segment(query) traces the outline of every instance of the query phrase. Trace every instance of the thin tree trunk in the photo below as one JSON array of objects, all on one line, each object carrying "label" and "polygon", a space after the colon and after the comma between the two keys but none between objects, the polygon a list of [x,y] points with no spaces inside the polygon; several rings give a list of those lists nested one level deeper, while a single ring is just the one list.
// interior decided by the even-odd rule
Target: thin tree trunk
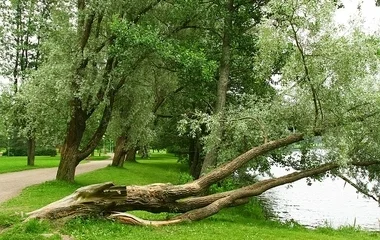
[{"label": "thin tree trunk", "polygon": [[192,175],[193,179],[198,179],[200,175],[202,165],[201,152],[201,145],[199,141],[198,137],[190,140],[189,153],[190,173]]},{"label": "thin tree trunk", "polygon": [[217,99],[214,114],[219,116],[220,120],[218,129],[214,129],[217,141],[206,154],[205,158],[202,165],[201,174],[205,174],[209,170],[215,167],[217,163],[218,149],[221,141],[223,137],[224,121],[223,122],[228,87],[230,71],[231,63],[231,44],[232,22],[232,16],[234,9],[233,5],[235,0],[229,0],[226,7],[228,12],[224,20],[224,24],[222,46],[222,53],[220,61],[219,75],[218,84],[217,95]]},{"label": "thin tree trunk", "polygon": [[141,147],[141,157],[142,159],[146,159],[149,158],[149,154],[148,149],[146,146],[142,146],[144,147]]},{"label": "thin tree trunk", "polygon": [[35,139],[31,137],[27,139],[27,165],[30,166],[34,166],[35,162],[35,150],[36,146]]}]

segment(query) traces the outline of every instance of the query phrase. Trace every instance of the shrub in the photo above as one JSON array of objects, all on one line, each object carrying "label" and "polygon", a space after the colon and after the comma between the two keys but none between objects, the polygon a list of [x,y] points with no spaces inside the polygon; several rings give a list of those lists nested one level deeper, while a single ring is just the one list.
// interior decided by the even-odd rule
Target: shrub
[{"label": "shrub", "polygon": [[[27,156],[27,149],[25,148],[11,148],[9,149],[8,149],[1,155],[6,156]],[[57,155],[57,152],[55,148],[37,148],[35,154],[37,156],[51,156],[53,157]],[[9,155],[8,153],[9,150]]]}]

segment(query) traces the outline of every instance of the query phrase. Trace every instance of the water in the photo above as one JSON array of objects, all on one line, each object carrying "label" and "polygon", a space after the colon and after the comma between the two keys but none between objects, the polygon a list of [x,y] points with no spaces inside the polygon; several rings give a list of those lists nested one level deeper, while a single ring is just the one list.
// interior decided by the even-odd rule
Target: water
[{"label": "water", "polygon": [[[350,184],[345,184],[343,180],[339,179],[336,180],[326,179],[321,182],[312,182],[312,186],[308,186],[306,180],[301,180],[292,184],[278,187],[265,192],[262,196],[269,204],[271,209],[278,217],[282,221],[293,220],[307,227],[328,226],[336,228],[343,226],[359,226],[363,229],[374,231],[380,231],[380,207],[375,201],[365,198],[360,194],[356,193],[356,190]],[[280,168],[272,168],[272,172],[275,176],[279,176],[290,173]]]}]

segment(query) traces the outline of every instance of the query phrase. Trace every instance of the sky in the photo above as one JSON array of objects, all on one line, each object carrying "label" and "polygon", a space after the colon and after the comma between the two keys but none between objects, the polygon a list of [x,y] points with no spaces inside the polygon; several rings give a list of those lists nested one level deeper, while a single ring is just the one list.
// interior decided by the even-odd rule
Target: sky
[{"label": "sky", "polygon": [[337,23],[349,27],[354,19],[360,19],[362,22],[362,29],[367,33],[371,33],[371,34],[375,33],[380,34],[380,7],[376,7],[375,0],[342,0],[344,7],[336,11],[335,18],[334,18]]}]

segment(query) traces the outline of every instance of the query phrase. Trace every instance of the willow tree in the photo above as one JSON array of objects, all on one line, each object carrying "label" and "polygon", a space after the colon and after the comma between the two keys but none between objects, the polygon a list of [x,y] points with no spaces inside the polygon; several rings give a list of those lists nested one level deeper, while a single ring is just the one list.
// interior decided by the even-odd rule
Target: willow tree
[{"label": "willow tree", "polygon": [[[117,37],[113,24],[118,21],[126,21],[133,30],[135,23],[161,1],[137,1],[133,2],[119,1],[91,1],[79,0],[58,4],[52,17],[54,24],[49,41],[43,46],[46,54],[46,62],[34,76],[28,87],[25,96],[32,95],[34,99],[29,106],[36,106],[35,102],[42,102],[43,97],[56,102],[54,107],[49,104],[41,105],[46,107],[42,112],[52,117],[51,110],[56,107],[61,109],[57,118],[66,122],[67,126],[59,126],[60,132],[49,132],[56,135],[63,134],[61,146],[61,159],[56,178],[61,180],[74,181],[75,167],[94,150],[104,135],[111,117],[117,93],[130,78],[131,73],[144,61],[150,50],[144,50],[143,46],[137,44],[129,46],[122,50],[114,48]],[[90,129],[86,126],[91,122],[96,122],[97,126]],[[118,56],[119,51],[123,51],[126,55]],[[86,142],[85,133],[89,136]]]},{"label": "willow tree", "polygon": [[[255,63],[263,77],[271,76],[276,58],[286,51],[288,55],[287,60],[280,70],[281,75],[272,80],[280,80],[281,87],[276,94],[268,99],[259,98],[253,95],[242,95],[238,105],[226,109],[225,124],[228,138],[223,142],[221,156],[230,160],[196,180],[182,185],[162,184],[155,184],[144,186],[115,186],[111,183],[96,184],[79,189],[71,195],[29,214],[31,218],[57,218],[96,215],[118,220],[125,223],[143,225],[164,225],[199,220],[214,214],[224,208],[246,203],[250,197],[259,195],[271,188],[309,177],[323,178],[329,175],[341,177],[362,190],[368,195],[375,196],[379,194],[378,188],[364,189],[364,184],[353,182],[355,177],[368,176],[369,180],[379,182],[379,123],[376,119],[380,113],[379,104],[379,90],[376,84],[376,79],[378,72],[378,40],[366,35],[355,29],[351,33],[339,34],[339,28],[331,21],[335,6],[333,2],[325,1],[288,1],[272,0],[265,9],[267,16],[257,29],[259,33],[259,50]],[[267,165],[275,164],[292,167],[298,171],[283,176],[259,181],[231,191],[207,195],[207,189],[213,184],[235,173],[240,168],[246,168],[249,161],[251,168],[259,169]],[[143,210],[153,212],[171,212],[179,214],[171,218],[160,221],[151,221],[138,218],[124,212],[129,210]],[[323,148],[328,152],[324,155],[318,154],[313,144],[317,136],[320,140]],[[208,122],[207,126],[213,126],[209,121],[220,121],[204,114],[199,114],[198,123]],[[187,119],[181,123],[186,129],[186,122],[192,127],[192,132],[199,129],[194,119]],[[293,157],[294,143],[303,150],[301,157]]]},{"label": "willow tree", "polygon": [[[164,14],[164,10],[157,13],[156,9],[171,9],[173,4],[163,1],[128,1],[116,0],[107,2],[79,0],[58,4],[52,17],[55,24],[48,42],[43,46],[46,53],[46,62],[33,77],[24,96],[37,99],[29,104],[34,107],[36,102],[43,102],[43,98],[49,98],[47,102],[56,101],[55,107],[59,106],[60,110],[57,122],[65,121],[67,125],[58,127],[62,132],[53,133],[56,135],[63,134],[63,139],[61,145],[61,159],[56,178],[60,180],[73,181],[76,166],[94,150],[103,136],[111,119],[115,104],[123,103],[123,100],[116,100],[125,85],[132,86],[139,83],[134,81],[135,73],[141,66],[145,66],[150,59],[159,57],[180,63],[190,71],[202,71],[207,68],[201,51],[185,48],[176,41],[167,38],[167,25],[160,21],[158,14]],[[42,113],[53,116],[48,105]],[[89,122],[98,124],[95,128],[90,128]],[[35,113],[37,117],[41,112]]]},{"label": "willow tree", "polygon": [[[10,104],[3,111],[8,114],[11,122],[8,131],[13,133],[12,138],[18,138],[18,135],[26,136],[27,142],[27,165],[34,166],[36,142],[35,141],[36,136],[35,129],[26,127],[28,121],[30,117],[25,109],[28,99],[21,98],[19,93],[22,88],[23,83],[28,81],[32,72],[37,70],[43,60],[43,55],[41,49],[41,45],[47,39],[50,20],[50,11],[53,4],[49,1],[45,0],[18,0],[16,1],[3,1],[0,5],[0,18],[2,21],[2,25],[0,41],[3,45],[0,48],[0,55],[3,60],[0,69],[0,74],[12,82],[10,88],[12,93],[8,96],[12,99]],[[8,97],[4,94],[3,97]]]},{"label": "willow tree", "polygon": [[122,103],[117,105],[113,113],[113,117],[108,131],[110,135],[117,139],[116,141],[112,166],[123,167],[124,161],[135,161],[136,152],[138,146],[144,145],[149,143],[152,133],[150,126],[153,118],[151,109],[153,103],[152,80],[153,75],[147,74],[151,71],[148,64],[145,66],[141,66],[134,78],[135,84],[129,87],[125,86],[123,90],[119,95],[117,100],[122,101]]}]

